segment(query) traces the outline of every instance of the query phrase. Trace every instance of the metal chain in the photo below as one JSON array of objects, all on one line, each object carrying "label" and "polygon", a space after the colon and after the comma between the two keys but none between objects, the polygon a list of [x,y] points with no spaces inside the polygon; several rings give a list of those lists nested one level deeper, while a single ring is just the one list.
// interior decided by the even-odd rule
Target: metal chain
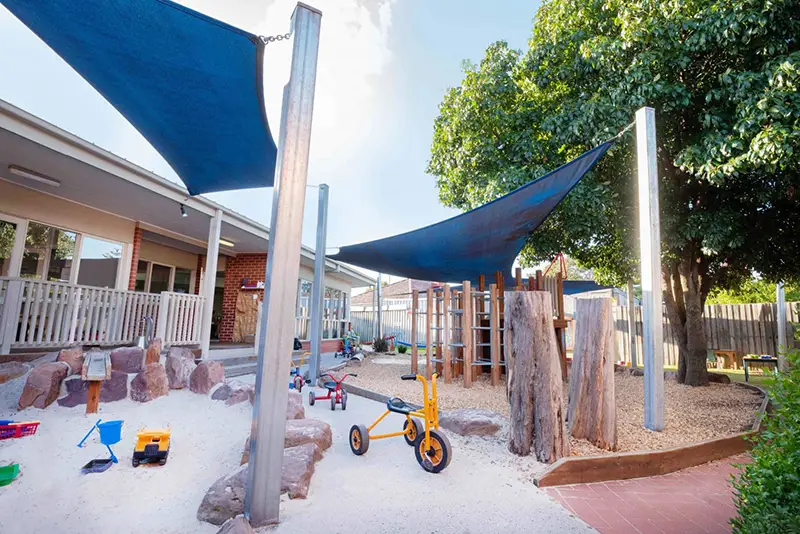
[{"label": "metal chain", "polygon": [[287,40],[291,37],[291,31],[290,33],[282,34],[271,36],[259,36],[263,44],[266,45],[272,42],[278,41]]}]

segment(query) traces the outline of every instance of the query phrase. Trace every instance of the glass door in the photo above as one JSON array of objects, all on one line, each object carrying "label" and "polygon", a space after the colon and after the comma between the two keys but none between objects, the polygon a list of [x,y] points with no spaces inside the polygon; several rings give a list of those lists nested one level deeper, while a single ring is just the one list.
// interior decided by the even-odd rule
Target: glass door
[{"label": "glass door", "polygon": [[7,277],[19,275],[19,261],[21,257],[24,245],[24,221],[4,214],[0,214],[0,276]]}]

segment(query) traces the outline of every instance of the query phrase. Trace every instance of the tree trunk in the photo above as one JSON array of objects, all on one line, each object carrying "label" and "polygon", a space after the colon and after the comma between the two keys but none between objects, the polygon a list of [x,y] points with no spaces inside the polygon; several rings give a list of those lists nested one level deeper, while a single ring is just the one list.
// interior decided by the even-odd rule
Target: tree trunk
[{"label": "tree trunk", "polygon": [[616,450],[617,434],[614,373],[615,347],[615,333],[613,319],[612,300],[608,298],[578,299],[576,303],[575,334],[575,342],[569,388],[569,398],[567,424],[572,437],[586,439],[601,449]]},{"label": "tree trunk", "polygon": [[524,456],[529,455],[532,448],[539,461],[549,463],[569,455],[569,444],[563,412],[563,391],[560,360],[553,322],[551,300],[548,292],[505,292],[504,306],[505,327],[504,338],[507,369],[511,427],[509,442],[509,451]]},{"label": "tree trunk", "polygon": [[682,259],[662,267],[665,306],[672,329],[679,347],[678,382],[693,386],[703,386],[708,384],[708,377],[706,365],[706,341],[703,320],[703,303],[708,290],[707,286],[701,290],[701,259],[687,253]]}]

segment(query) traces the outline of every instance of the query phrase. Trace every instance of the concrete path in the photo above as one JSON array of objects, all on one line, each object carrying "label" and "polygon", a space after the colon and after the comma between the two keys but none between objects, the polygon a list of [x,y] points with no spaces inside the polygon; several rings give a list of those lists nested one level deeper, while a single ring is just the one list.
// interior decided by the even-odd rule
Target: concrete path
[{"label": "concrete path", "polygon": [[735,513],[730,475],[739,471],[733,464],[748,462],[748,456],[740,456],[660,476],[602,483],[568,485],[555,488],[546,488],[549,494],[564,505],[567,510],[575,514],[602,533],[626,534],[630,533],[653,534],[668,533],[708,533],[719,534],[731,532],[729,520]]},{"label": "concrete path", "polygon": [[[346,411],[331,411],[329,401],[309,406],[304,387],[306,417],[321,419],[332,425],[333,445],[317,465],[307,500],[284,500],[280,525],[274,530],[279,533],[318,532],[351,534],[357,532],[396,533],[586,533],[594,531],[532,484],[532,471],[541,471],[541,464],[512,456],[500,441],[477,438],[463,438],[452,433],[447,433],[453,447],[453,458],[447,469],[436,475],[425,472],[417,463],[413,451],[401,437],[372,441],[368,453],[358,458],[350,450],[348,440],[350,426],[357,423],[369,426],[384,410],[383,404],[350,395]],[[404,417],[391,413],[375,430],[382,433],[401,430]]]}]

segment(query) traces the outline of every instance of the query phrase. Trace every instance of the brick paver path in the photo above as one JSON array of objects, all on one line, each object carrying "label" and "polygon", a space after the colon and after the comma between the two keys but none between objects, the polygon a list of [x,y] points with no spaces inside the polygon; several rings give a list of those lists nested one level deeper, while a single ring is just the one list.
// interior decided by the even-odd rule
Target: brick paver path
[{"label": "brick paver path", "polygon": [[747,462],[748,456],[739,456],[665,475],[645,478],[546,488],[548,494],[571,512],[602,533],[656,533],[731,533],[729,520],[735,513],[730,475],[738,471],[732,464]]}]

